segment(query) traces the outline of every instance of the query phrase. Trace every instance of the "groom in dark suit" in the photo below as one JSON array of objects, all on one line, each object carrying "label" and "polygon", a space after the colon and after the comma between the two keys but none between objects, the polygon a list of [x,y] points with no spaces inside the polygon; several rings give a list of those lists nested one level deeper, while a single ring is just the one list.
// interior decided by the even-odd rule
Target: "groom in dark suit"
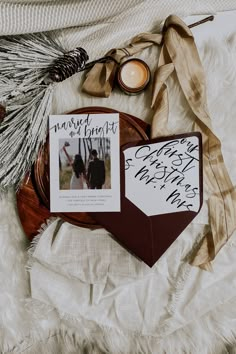
[{"label": "groom in dark suit", "polygon": [[93,159],[94,160],[90,162],[88,168],[87,179],[89,184],[89,188],[92,189],[102,189],[102,186],[105,182],[105,166],[104,161],[99,159],[97,156],[98,155],[96,150],[92,150],[91,154]]}]

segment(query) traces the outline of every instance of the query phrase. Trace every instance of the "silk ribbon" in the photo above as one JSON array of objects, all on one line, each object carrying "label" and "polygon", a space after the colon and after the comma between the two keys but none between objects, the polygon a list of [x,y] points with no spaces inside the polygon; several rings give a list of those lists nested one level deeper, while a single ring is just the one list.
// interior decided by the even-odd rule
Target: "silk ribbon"
[{"label": "silk ribbon", "polygon": [[197,249],[192,252],[190,263],[205,269],[210,269],[210,263],[232,234],[236,228],[236,191],[231,181],[224,162],[221,150],[221,143],[218,137],[213,133],[207,105],[205,76],[193,36],[188,26],[176,16],[170,15],[165,22],[162,34],[143,33],[133,38],[128,46],[124,48],[110,50],[106,55],[115,59],[105,63],[98,63],[89,71],[83,86],[83,91],[95,96],[108,97],[112,90],[115,77],[119,64],[122,60],[154,45],[161,45],[161,50],[156,71],[154,75],[152,106],[154,112],[151,129],[151,138],[169,135],[168,128],[168,96],[167,87],[165,83],[169,76],[175,71],[180,85],[187,100],[195,116],[193,123],[193,131],[201,132],[203,140],[203,164],[204,182],[208,193],[209,221],[210,229],[203,237]]}]

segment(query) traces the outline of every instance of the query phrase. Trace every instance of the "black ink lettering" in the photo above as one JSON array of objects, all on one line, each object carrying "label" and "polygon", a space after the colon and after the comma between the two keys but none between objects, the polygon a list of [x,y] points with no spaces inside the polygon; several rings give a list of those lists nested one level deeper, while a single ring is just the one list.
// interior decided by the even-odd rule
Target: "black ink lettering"
[{"label": "black ink lettering", "polygon": [[193,198],[197,195],[199,195],[198,188],[199,187],[195,187],[189,192],[191,193],[186,194],[186,197],[189,198]]},{"label": "black ink lettering", "polygon": [[150,152],[151,148],[149,145],[144,145],[146,146],[142,146],[136,151],[135,156],[137,159],[141,159],[142,157],[143,161],[144,161],[154,154],[157,150],[152,151],[151,153],[147,155],[148,154],[140,154],[140,152],[144,151],[142,150],[147,150],[147,153]]},{"label": "black ink lettering", "polygon": [[137,178],[140,174],[141,176],[139,180],[141,180],[145,179],[146,181],[149,180],[150,176],[148,174],[149,170],[145,167],[147,166],[143,166],[135,175],[135,178]]},{"label": "black ink lettering", "polygon": [[189,153],[185,153],[186,156],[188,156],[182,159],[183,161],[187,160],[188,161],[187,164],[183,167],[182,172],[186,172],[195,167],[195,165],[193,166],[190,165],[195,161],[199,161],[198,159],[193,156],[188,154]]},{"label": "black ink lettering", "polygon": [[[177,169],[175,169],[172,167],[171,166],[172,171],[168,173],[164,180],[165,183],[169,182],[174,183],[175,181],[177,185],[181,183],[185,178],[183,173]],[[177,176],[176,174],[177,172]]]},{"label": "black ink lettering", "polygon": [[187,152],[192,153],[194,151],[199,151],[198,147],[198,143],[197,145],[195,145],[190,141],[187,140],[189,139],[183,138],[180,140],[180,144],[184,144],[187,143]]},{"label": "black ink lettering", "polygon": [[84,130],[84,134],[86,138],[90,138],[93,136],[98,136],[102,138],[102,137],[107,136],[109,132],[116,134],[118,122],[112,122],[106,121],[104,125],[102,126],[90,127],[87,125],[85,125]]},{"label": "black ink lettering", "polygon": [[86,118],[87,119],[71,117],[70,120],[64,121],[59,123],[59,122],[50,128],[50,130],[53,130],[53,128],[55,133],[56,133],[61,130],[65,130],[66,131],[69,129],[74,128],[72,129],[76,130],[81,126],[85,125],[89,126],[91,124],[92,118],[91,120],[89,113]]},{"label": "black ink lettering", "polygon": [[192,153],[194,151],[199,151],[198,147],[198,143],[197,145],[195,145],[189,141],[188,141],[187,145],[188,147],[187,152]]},{"label": "black ink lettering", "polygon": [[110,132],[113,132],[111,133],[116,134],[118,122],[111,122],[107,121],[107,123],[106,121],[103,127],[103,129],[106,135]]},{"label": "black ink lettering", "polygon": [[155,179],[160,180],[164,178],[166,174],[167,166],[159,166],[161,167],[156,167],[156,168],[158,171],[154,173],[154,175]]},{"label": "black ink lettering", "polygon": [[127,159],[125,161],[125,170],[127,170],[131,167],[132,167],[136,166],[130,163],[134,160],[131,158]]},{"label": "black ink lettering", "polygon": [[135,178],[139,177],[139,179],[140,181],[144,179],[145,179],[146,182],[145,183],[146,185],[152,182],[153,183],[157,183],[155,182],[154,182],[156,178],[154,177],[150,177],[149,173],[149,169],[144,166],[135,174]]},{"label": "black ink lettering", "polygon": [[183,138],[180,140],[180,144],[184,144],[188,141],[187,140],[186,138]]},{"label": "black ink lettering", "polygon": [[172,165],[177,166],[178,166],[178,167],[182,165],[183,159],[182,158],[183,154],[181,153],[179,154],[178,155],[178,159],[176,159],[172,161]]},{"label": "black ink lettering", "polygon": [[186,201],[182,201],[180,197],[180,192],[179,194],[176,188],[167,198],[166,201],[169,201],[170,199],[171,204],[177,203],[177,208],[180,208],[182,206],[186,208],[186,209],[190,211],[191,210],[190,207],[194,206],[191,204],[186,204]]},{"label": "black ink lettering", "polygon": [[89,126],[87,125],[85,125],[84,130],[84,134],[85,138],[90,138],[95,135],[96,136],[103,136],[104,134],[103,127],[97,127],[99,126],[89,128]]},{"label": "black ink lettering", "polygon": [[157,156],[159,156],[163,153],[166,156],[170,157],[174,156],[178,156],[177,152],[179,151],[177,150],[173,150],[174,146],[175,146],[179,144],[179,142],[178,140],[174,140],[172,141],[171,141],[167,143],[160,148],[157,153]]}]

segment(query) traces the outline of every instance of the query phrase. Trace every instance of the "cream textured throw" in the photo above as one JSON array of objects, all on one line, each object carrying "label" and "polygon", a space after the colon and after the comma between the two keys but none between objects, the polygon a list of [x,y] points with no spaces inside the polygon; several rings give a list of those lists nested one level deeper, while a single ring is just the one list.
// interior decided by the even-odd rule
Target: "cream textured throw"
[{"label": "cream textured throw", "polygon": [[179,14],[183,16],[193,14],[214,13],[218,11],[222,11],[235,9],[235,0],[213,0],[209,1],[201,0],[196,1],[186,0],[144,0],[122,0],[118,1],[102,0],[84,0],[80,1],[76,0],[29,0],[6,0],[8,1],[0,0],[0,35],[9,34],[37,32],[78,26],[88,26],[100,24],[99,28],[103,28],[108,29],[110,25],[125,19],[125,27],[130,28],[134,27],[141,28],[144,23],[150,25],[159,20],[161,21],[171,13]]},{"label": "cream textured throw", "polygon": [[[33,300],[29,297],[29,289],[25,272],[26,250],[24,239],[14,208],[14,199],[11,192],[0,197],[0,239],[1,243],[0,272],[1,291],[0,298],[0,347],[3,353],[9,352],[34,354],[47,353],[66,353],[148,354],[177,353],[206,354],[210,353],[221,354],[225,348],[225,337],[229,343],[234,343],[236,290],[235,234],[219,254],[213,264],[213,273],[207,272],[188,265],[185,259],[203,228],[207,229],[208,217],[205,193],[205,203],[200,214],[161,258],[152,269],[137,260],[116,243],[105,230],[91,231],[73,226],[67,223],[63,224],[54,242],[51,242],[56,220],[44,228],[35,242],[30,263],[31,292]],[[59,36],[68,49],[81,45],[90,53],[91,59],[101,55],[110,48],[119,46],[137,33],[157,28],[167,15],[174,12],[185,14],[210,12],[222,9],[229,10],[236,7],[235,1],[212,1],[210,5],[205,1],[145,1],[113,2],[79,1],[23,2],[0,2],[0,34],[53,29],[81,25],[81,27],[60,31]],[[232,113],[235,108],[236,73],[235,56],[236,30],[236,12],[229,12],[216,17],[214,22],[195,29],[194,33],[206,73],[209,105],[214,127],[222,141],[224,157],[234,183],[236,182],[236,166],[231,162],[235,153],[234,134],[236,126]],[[53,113],[60,113],[84,106],[94,105],[107,106],[126,111],[147,120],[151,119],[150,100],[150,89],[137,97],[127,97],[115,89],[109,99],[92,98],[77,92],[83,75],[79,74],[57,86],[55,92]],[[173,77],[169,80],[170,100],[170,130],[175,133],[191,130],[192,123],[190,110]],[[141,54],[153,70],[157,64],[158,49],[151,49]],[[188,24],[200,18],[188,18]]]}]

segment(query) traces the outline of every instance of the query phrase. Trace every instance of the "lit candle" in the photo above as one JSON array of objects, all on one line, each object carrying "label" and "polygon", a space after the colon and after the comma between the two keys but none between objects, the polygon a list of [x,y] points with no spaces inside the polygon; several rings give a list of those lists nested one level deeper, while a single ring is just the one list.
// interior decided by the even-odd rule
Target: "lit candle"
[{"label": "lit candle", "polygon": [[122,90],[129,94],[136,94],[141,92],[146,87],[150,80],[150,70],[147,64],[141,60],[134,58],[136,59],[132,59],[128,60],[121,65],[118,72],[118,83]]}]

